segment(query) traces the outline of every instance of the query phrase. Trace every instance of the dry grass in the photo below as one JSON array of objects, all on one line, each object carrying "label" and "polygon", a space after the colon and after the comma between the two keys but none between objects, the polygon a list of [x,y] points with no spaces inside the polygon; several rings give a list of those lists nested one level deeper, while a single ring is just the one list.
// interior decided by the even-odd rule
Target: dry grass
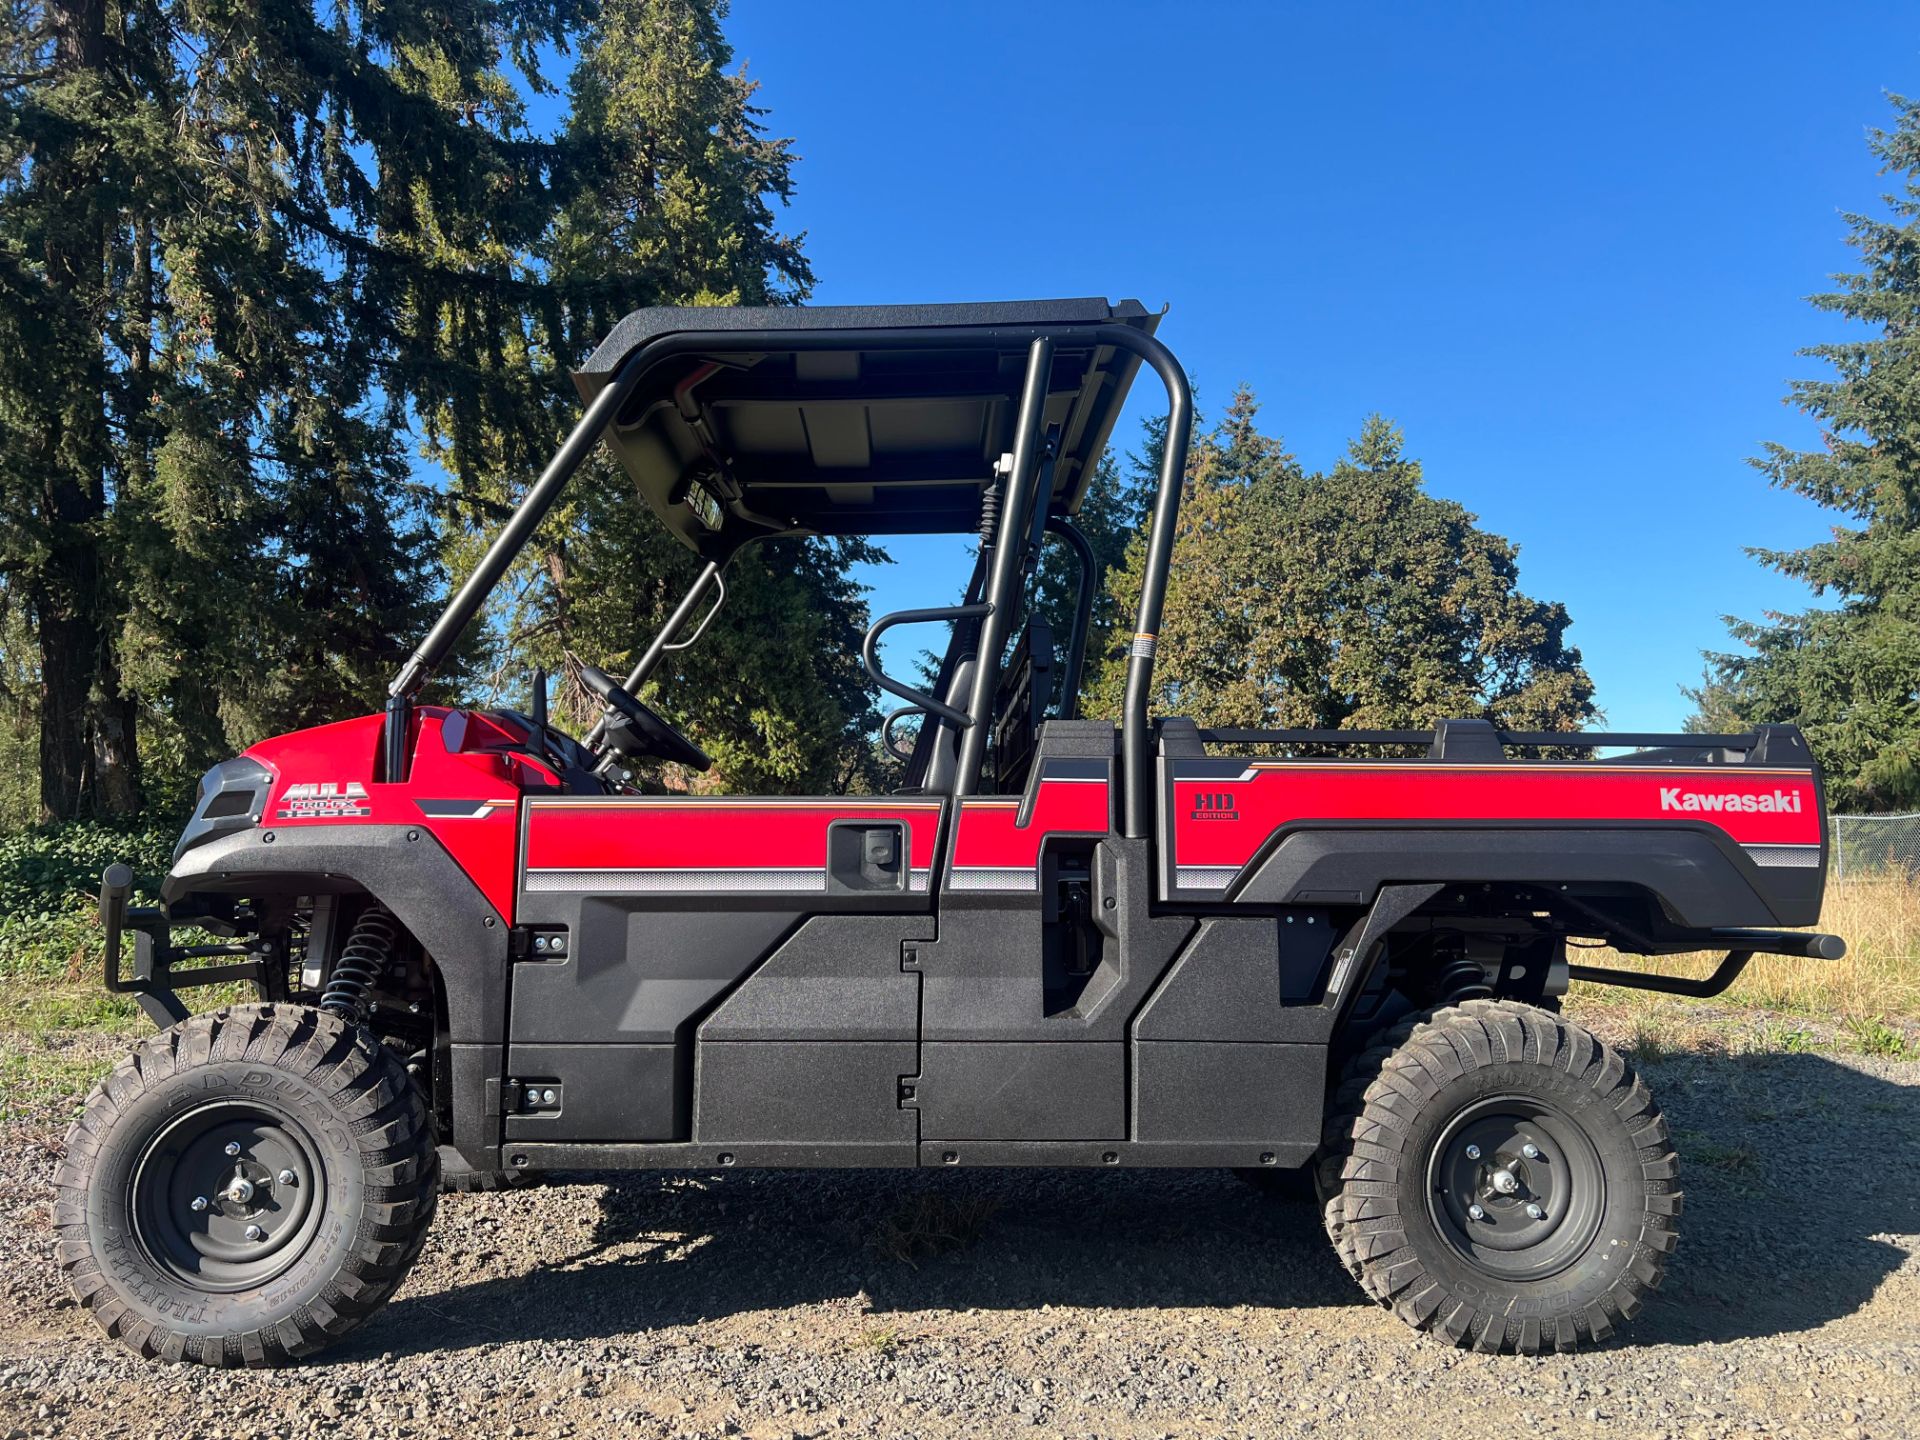
[{"label": "dry grass", "polygon": [[[1839,962],[1759,955],[1725,995],[1709,1003],[1579,982],[1568,998],[1568,1009],[1644,1059],[1673,1050],[1702,1048],[1773,1051],[1838,1048],[1891,1058],[1920,1053],[1920,881],[1903,875],[1852,878],[1829,885],[1819,929],[1842,936],[1849,953]],[[1578,962],[1699,977],[1711,973],[1722,954],[1652,958],[1619,955],[1609,950],[1580,950],[1572,955]]]},{"label": "dry grass", "polygon": [[[1851,879],[1829,885],[1819,929],[1840,935],[1848,944],[1848,954],[1837,962],[1773,956],[1757,956],[1724,998],[1724,1003],[1742,1007],[1829,1017],[1920,1018],[1920,883],[1905,876]],[[1572,957],[1586,963],[1697,976],[1709,974],[1721,957],[1720,952],[1694,957],[1643,958],[1589,950]],[[1635,993],[1582,984],[1573,993],[1582,999]]]}]

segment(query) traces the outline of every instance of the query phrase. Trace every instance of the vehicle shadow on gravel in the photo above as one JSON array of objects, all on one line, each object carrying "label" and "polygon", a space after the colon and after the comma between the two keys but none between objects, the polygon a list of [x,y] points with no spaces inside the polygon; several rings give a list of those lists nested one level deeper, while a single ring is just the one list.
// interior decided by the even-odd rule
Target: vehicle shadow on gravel
[{"label": "vehicle shadow on gravel", "polygon": [[[524,1274],[435,1289],[413,1286],[339,1355],[422,1352],[489,1339],[580,1340],[863,1296],[874,1312],[970,1309],[1366,1306],[1333,1257],[1310,1201],[1267,1195],[1222,1172],[959,1170],[636,1175],[569,1193],[594,1206],[591,1241]],[[1682,1243],[1663,1291],[1627,1336],[1636,1345],[1718,1342],[1806,1329],[1854,1313],[1907,1255],[1890,1237],[1920,1233],[1920,1201],[1909,1180],[1920,1165],[1920,1093],[1815,1055],[1683,1056],[1641,1065],[1680,1139],[1688,1201]],[[511,1196],[517,1215],[536,1225],[549,1189]]]},{"label": "vehicle shadow on gravel", "polygon": [[[586,1339],[863,1296],[874,1312],[1079,1307],[1309,1307],[1353,1304],[1359,1296],[1332,1256],[1312,1203],[1267,1195],[1223,1172],[994,1170],[910,1171],[774,1171],[623,1177],[599,1190],[592,1242],[545,1268],[447,1289],[422,1290],[417,1282],[337,1353],[343,1358],[371,1352],[415,1353],[487,1339]],[[511,1197],[536,1211],[547,1188]]]}]

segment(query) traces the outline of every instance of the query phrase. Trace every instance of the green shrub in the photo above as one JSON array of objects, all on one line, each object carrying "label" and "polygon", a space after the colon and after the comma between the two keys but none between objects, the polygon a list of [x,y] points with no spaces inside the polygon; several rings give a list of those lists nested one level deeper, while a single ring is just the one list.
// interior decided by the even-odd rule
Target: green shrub
[{"label": "green shrub", "polygon": [[180,826],[171,819],[134,825],[75,822],[41,826],[0,837],[0,977],[59,978],[84,973],[90,962],[97,965],[99,933],[95,911],[102,870],[116,859],[134,868],[138,899],[151,901],[168,867]]},{"label": "green shrub", "polygon": [[46,825],[0,837],[0,920],[11,921],[30,917],[49,918],[67,914],[78,904],[97,896],[104,867],[116,860],[129,864],[147,895],[169,868],[172,849],[181,831],[172,820],[128,826],[83,821]]}]

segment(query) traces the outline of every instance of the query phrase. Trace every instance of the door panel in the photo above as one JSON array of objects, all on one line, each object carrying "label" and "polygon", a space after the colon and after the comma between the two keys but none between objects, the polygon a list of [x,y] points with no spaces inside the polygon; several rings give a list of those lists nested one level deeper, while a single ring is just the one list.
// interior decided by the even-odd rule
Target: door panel
[{"label": "door panel", "polygon": [[916,1089],[922,1140],[1037,1141],[1122,1140],[1129,1134],[1126,1028],[1131,1015],[1194,927],[1191,919],[1150,915],[1150,847],[1114,833],[1114,730],[1106,724],[1049,722],[1023,796],[961,800],[941,884],[937,941],[913,948],[922,979],[922,1073]]},{"label": "door panel", "polygon": [[[525,804],[517,920],[560,950],[536,951],[512,967],[507,1090],[537,1062],[561,1101],[557,1113],[508,1122],[509,1132],[562,1140],[682,1141],[691,1139],[700,1102],[695,1033],[785,942],[806,935],[809,919],[854,926],[835,940],[812,936],[739,1007],[726,1033],[749,1044],[864,1037],[912,1046],[916,1039],[918,979],[900,970],[901,939],[922,934],[944,801],[939,799],[651,797],[544,797]],[[739,1077],[776,1077],[789,1070],[833,1080],[833,1056],[814,1052],[784,1056],[751,1047],[715,1063],[730,1087],[715,1115],[753,1116]],[[851,1056],[842,1078],[858,1084],[874,1066],[900,1065],[898,1054]],[[878,1107],[897,1110],[897,1075],[885,1084],[864,1133],[893,1133]],[[771,1100],[750,1127],[767,1140],[782,1111]],[[613,1134],[622,1106],[631,1119],[626,1134]],[[789,1001],[796,1007],[789,1026],[779,1014]]]}]

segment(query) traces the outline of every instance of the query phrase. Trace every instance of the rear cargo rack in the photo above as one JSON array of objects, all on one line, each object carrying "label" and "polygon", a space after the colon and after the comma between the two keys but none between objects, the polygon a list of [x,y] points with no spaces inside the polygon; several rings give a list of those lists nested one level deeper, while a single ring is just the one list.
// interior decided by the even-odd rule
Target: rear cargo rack
[{"label": "rear cargo rack", "polygon": [[[1514,748],[1566,748],[1591,750],[1617,747],[1634,749],[1663,748],[1751,750],[1760,744],[1761,734],[1716,735],[1683,733],[1619,732],[1492,731],[1500,746]],[[1213,744],[1413,745],[1438,745],[1445,726],[1428,730],[1201,728],[1197,733],[1203,742]],[[1463,722],[1445,722],[1456,727]]]},{"label": "rear cargo rack", "polygon": [[1770,743],[1781,751],[1770,758],[1807,763],[1803,743],[1789,728],[1768,726],[1741,735],[1645,732],[1572,732],[1498,729],[1485,720],[1443,720],[1432,729],[1195,728],[1175,720],[1162,723],[1162,741],[1169,754],[1184,740],[1187,754],[1199,754],[1207,746],[1256,747],[1318,753],[1365,748],[1417,749],[1431,759],[1489,763],[1505,760],[1507,750],[1546,750],[1591,752],[1617,748],[1631,753],[1611,758],[1643,764],[1766,763]]}]

